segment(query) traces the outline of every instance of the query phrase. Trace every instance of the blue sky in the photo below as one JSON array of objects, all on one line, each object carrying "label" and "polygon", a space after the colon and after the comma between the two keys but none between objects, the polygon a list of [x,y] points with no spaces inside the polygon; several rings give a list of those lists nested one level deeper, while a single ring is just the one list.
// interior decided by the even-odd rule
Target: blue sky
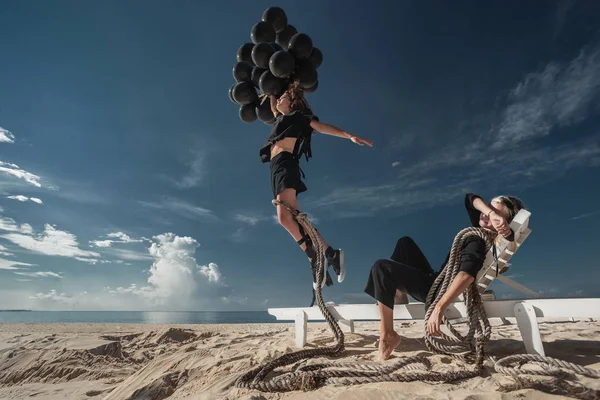
[{"label": "blue sky", "polygon": [[[307,306],[311,298],[311,277],[307,260],[283,228],[275,224],[268,165],[260,163],[259,150],[270,131],[266,124],[243,124],[227,95],[238,46],[250,39],[250,30],[271,2],[95,1],[3,1],[0,17],[0,163],[0,308],[103,310],[259,310],[275,306]],[[495,194],[519,195],[532,212],[532,234],[515,258],[509,276],[549,297],[599,295],[600,155],[600,8],[588,2],[563,1],[525,6],[516,1],[495,4],[430,2],[280,1],[292,25],[311,36],[324,55],[318,92],[309,95],[310,104],[321,120],[374,141],[374,149],[320,134],[313,139],[313,159],[302,163],[309,191],[300,196],[301,208],[312,216],[319,230],[334,247],[344,247],[349,271],[345,282],[326,289],[327,302],[372,302],[363,291],[371,265],[379,258],[389,257],[399,236],[411,235],[436,268],[443,262],[454,235],[469,222],[463,207],[463,194],[474,191],[488,199]],[[516,295],[500,282],[492,287],[501,298]]]}]

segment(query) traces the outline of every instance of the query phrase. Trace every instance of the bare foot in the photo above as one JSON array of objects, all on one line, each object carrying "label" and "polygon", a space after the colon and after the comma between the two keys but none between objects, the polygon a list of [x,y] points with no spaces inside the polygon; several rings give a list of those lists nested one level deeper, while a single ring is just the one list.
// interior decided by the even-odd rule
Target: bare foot
[{"label": "bare foot", "polygon": [[399,345],[401,341],[401,337],[394,331],[393,333],[380,340],[379,347],[379,353],[382,360],[387,360],[391,355],[395,348]]}]

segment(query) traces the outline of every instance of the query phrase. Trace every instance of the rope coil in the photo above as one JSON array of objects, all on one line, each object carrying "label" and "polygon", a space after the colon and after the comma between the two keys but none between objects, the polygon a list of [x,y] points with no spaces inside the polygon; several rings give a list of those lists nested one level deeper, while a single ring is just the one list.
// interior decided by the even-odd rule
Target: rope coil
[{"label": "rope coil", "polygon": [[[324,303],[321,284],[316,287],[315,294],[318,306],[334,335],[335,341],[334,346],[300,350],[286,354],[252,369],[238,378],[235,383],[235,387],[259,390],[265,392],[305,391],[314,390],[325,384],[351,385],[378,382],[409,382],[413,381],[440,382],[451,382],[482,375],[485,356],[485,345],[491,335],[491,327],[474,281],[464,292],[464,299],[467,309],[469,331],[464,335],[460,334],[444,315],[442,320],[452,335],[442,333],[440,338],[431,336],[425,328],[425,341],[427,348],[434,353],[447,355],[474,366],[462,366],[459,370],[443,372],[431,371],[432,366],[428,357],[418,356],[404,357],[391,364],[374,364],[355,362],[329,362],[306,364],[307,359],[319,357],[338,357],[345,352],[344,334],[333,316]],[[536,355],[512,355],[496,361],[494,367],[497,372],[512,375],[524,373],[560,377],[568,370],[589,377],[600,378],[600,372],[564,361]],[[457,234],[453,242],[448,262],[434,282],[426,300],[425,327],[435,306],[440,300],[459,271],[464,241],[469,237],[476,236],[484,239],[487,253],[492,246],[497,234],[481,228],[470,227],[462,230]],[[322,246],[316,231],[304,213],[279,200],[272,200],[273,205],[285,207],[308,234],[317,253],[316,282],[322,282],[326,270]],[[543,372],[522,370],[513,364],[522,365],[531,362],[541,367]],[[269,377],[276,369],[295,363],[291,371]]]}]

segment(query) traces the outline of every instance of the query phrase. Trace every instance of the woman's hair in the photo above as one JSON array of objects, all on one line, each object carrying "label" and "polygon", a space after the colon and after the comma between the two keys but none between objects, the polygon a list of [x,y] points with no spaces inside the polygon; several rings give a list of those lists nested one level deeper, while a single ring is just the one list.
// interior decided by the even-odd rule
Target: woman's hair
[{"label": "woman's hair", "polygon": [[516,215],[520,210],[525,208],[524,204],[519,198],[512,196],[500,195],[491,200],[495,200],[499,202],[504,205],[508,212],[508,218],[507,222],[511,222]]},{"label": "woman's hair", "polygon": [[298,81],[293,81],[288,87],[286,91],[290,98],[290,107],[292,111],[308,112],[312,113],[308,104],[304,96],[304,91],[300,87]]}]

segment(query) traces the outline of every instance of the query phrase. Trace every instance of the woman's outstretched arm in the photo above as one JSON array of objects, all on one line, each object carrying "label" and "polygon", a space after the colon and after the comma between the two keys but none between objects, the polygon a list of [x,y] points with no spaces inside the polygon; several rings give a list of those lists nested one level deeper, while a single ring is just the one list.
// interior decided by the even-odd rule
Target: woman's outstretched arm
[{"label": "woman's outstretched arm", "polygon": [[329,124],[324,123],[314,120],[313,119],[310,123],[311,128],[321,133],[329,135],[352,140],[353,142],[362,146],[366,144],[371,147],[373,146],[372,141],[353,135],[334,126]]}]

